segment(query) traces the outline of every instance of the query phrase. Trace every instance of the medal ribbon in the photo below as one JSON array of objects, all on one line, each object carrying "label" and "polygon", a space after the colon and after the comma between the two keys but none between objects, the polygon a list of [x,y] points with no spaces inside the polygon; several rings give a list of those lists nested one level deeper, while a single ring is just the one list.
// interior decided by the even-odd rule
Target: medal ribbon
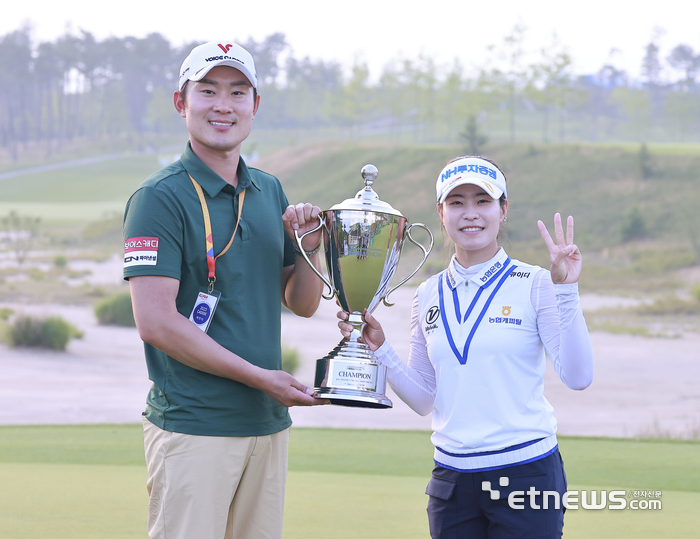
[{"label": "medal ribbon", "polygon": [[230,240],[224,249],[218,255],[214,256],[214,250],[213,239],[210,216],[203,191],[200,185],[192,176],[188,174],[198,195],[202,209],[205,229],[206,251],[208,271],[209,289],[209,293],[213,292],[213,287],[216,280],[215,273],[215,264],[217,259],[228,251],[234,240],[241,218],[245,195],[245,189],[239,195],[239,205],[236,225]]}]

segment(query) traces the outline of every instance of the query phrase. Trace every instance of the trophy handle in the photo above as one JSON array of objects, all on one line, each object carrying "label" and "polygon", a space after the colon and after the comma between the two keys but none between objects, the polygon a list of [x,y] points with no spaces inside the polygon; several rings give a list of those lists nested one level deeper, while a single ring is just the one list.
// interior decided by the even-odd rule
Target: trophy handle
[{"label": "trophy handle", "polygon": [[[406,229],[406,234],[411,242],[423,251],[423,259],[415,269],[403,280],[395,286],[390,289],[383,297],[383,303],[388,307],[394,306],[394,303],[387,301],[390,294],[408,281],[419,271],[427,260],[433,246],[434,242],[433,234],[427,226],[421,223],[413,223]],[[413,238],[411,234],[411,229],[415,227],[423,228],[428,233],[430,240],[429,245],[427,249]]]},{"label": "trophy handle", "polygon": [[335,296],[334,288],[330,282],[313,264],[308,257],[302,245],[302,241],[305,236],[315,232],[322,228],[324,225],[324,221],[322,214],[318,216],[320,222],[317,227],[305,233],[300,237],[297,230],[294,230],[295,239],[300,253],[313,271],[323,282],[329,289],[330,295],[322,294],[323,299],[332,300]]}]

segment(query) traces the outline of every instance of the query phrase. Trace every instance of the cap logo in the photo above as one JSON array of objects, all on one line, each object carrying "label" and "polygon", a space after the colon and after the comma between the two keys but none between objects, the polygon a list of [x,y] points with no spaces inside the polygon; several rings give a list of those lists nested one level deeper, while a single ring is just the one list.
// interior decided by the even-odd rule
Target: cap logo
[{"label": "cap logo", "polygon": [[454,174],[455,175],[459,173],[469,172],[478,173],[484,175],[489,176],[493,179],[497,179],[497,174],[495,170],[490,167],[486,166],[480,166],[473,164],[465,165],[456,166],[450,169],[445,170],[441,177],[441,181],[444,181]]},{"label": "cap logo", "polygon": [[221,45],[223,44],[218,44],[218,46],[222,49],[224,53],[227,53],[230,49],[232,46],[231,44]]},{"label": "cap logo", "polygon": [[499,169],[483,158],[469,156],[455,159],[446,166],[437,177],[436,186],[438,203],[442,203],[453,188],[464,183],[481,186],[491,197],[496,198],[502,196],[507,198],[505,177]]}]

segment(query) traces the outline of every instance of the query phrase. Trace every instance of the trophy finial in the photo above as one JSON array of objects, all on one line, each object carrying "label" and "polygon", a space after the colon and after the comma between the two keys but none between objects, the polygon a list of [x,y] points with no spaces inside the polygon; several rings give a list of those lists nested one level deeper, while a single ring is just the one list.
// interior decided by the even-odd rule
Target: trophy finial
[{"label": "trophy finial", "polygon": [[365,187],[371,187],[373,183],[376,179],[378,175],[378,171],[377,167],[371,164],[367,164],[361,169],[361,174],[365,182]]},{"label": "trophy finial", "polygon": [[353,199],[347,199],[341,203],[333,206],[330,210],[354,210],[375,212],[388,214],[402,216],[400,212],[387,203],[380,200],[378,194],[373,190],[372,186],[378,176],[378,171],[377,167],[371,164],[367,164],[360,170],[364,181],[364,187],[358,191]]}]

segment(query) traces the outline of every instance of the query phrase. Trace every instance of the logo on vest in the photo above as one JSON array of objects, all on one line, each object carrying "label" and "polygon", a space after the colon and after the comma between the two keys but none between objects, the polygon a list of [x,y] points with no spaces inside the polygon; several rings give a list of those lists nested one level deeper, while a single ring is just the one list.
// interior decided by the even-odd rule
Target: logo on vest
[{"label": "logo on vest", "polygon": [[530,272],[517,271],[513,271],[510,275],[511,278],[529,278],[530,276]]},{"label": "logo on vest", "polygon": [[502,306],[500,312],[500,316],[489,316],[488,321],[491,324],[506,324],[519,326],[522,325],[522,318],[517,318],[518,314],[517,311],[514,315],[512,306]]},{"label": "logo on vest", "polygon": [[426,332],[430,332],[438,328],[438,326],[436,323],[440,315],[440,310],[438,306],[432,306],[428,311],[425,318],[426,325],[424,329]]}]

